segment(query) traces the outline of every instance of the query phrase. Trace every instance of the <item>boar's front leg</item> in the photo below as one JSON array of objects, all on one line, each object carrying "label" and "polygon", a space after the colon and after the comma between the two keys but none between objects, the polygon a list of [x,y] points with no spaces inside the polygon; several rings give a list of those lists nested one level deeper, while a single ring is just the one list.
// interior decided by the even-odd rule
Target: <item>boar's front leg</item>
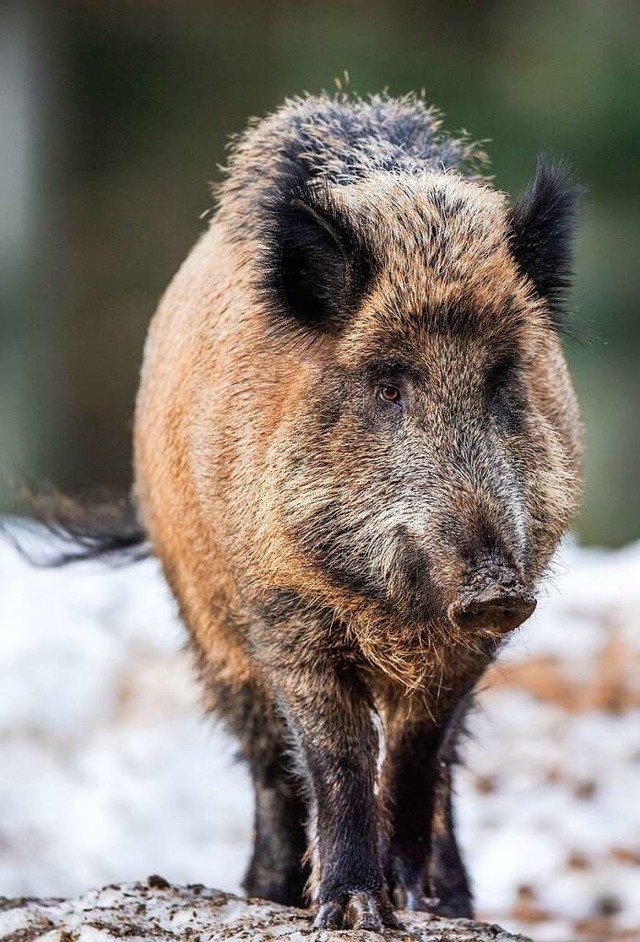
[{"label": "boar's front leg", "polygon": [[436,723],[431,719],[414,716],[390,730],[383,779],[384,803],[390,812],[390,828],[384,866],[395,906],[412,910],[427,910],[455,916],[472,916],[471,895],[466,872],[456,844],[451,797],[451,767],[455,760],[455,740],[460,720],[461,709],[446,721]]},{"label": "boar's front leg", "polygon": [[435,795],[438,771],[438,753],[442,739],[442,730],[430,720],[413,717],[388,729],[387,753],[383,771],[383,802],[389,813],[389,830],[385,858],[386,876],[394,904],[400,909],[417,910],[430,910],[434,905],[424,894],[425,873],[431,850],[431,838],[435,804]]},{"label": "boar's front leg", "polygon": [[314,863],[313,878],[318,907],[314,923],[316,928],[357,928],[379,931],[385,926],[399,927],[388,898],[380,859],[377,803],[374,790],[379,742],[373,722],[369,699],[354,674],[326,666],[312,670],[301,670],[279,678],[278,688],[279,700],[295,741],[300,762],[307,779],[311,804]]},{"label": "boar's front leg", "polygon": [[438,914],[449,917],[473,918],[473,901],[468,876],[457,844],[453,804],[452,764],[443,758],[437,787],[433,831],[433,845],[430,866],[430,884],[432,893],[437,899],[436,910]]}]

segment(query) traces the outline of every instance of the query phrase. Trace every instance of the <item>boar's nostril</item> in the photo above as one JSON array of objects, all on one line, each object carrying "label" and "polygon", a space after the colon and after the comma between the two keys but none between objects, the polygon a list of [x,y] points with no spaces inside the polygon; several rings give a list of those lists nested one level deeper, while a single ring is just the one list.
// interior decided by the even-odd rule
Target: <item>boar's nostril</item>
[{"label": "boar's nostril", "polygon": [[506,633],[516,628],[531,616],[536,607],[536,599],[521,586],[498,584],[491,584],[483,589],[480,593],[467,596],[450,606],[449,614],[453,621],[461,627],[470,630],[487,628]]}]

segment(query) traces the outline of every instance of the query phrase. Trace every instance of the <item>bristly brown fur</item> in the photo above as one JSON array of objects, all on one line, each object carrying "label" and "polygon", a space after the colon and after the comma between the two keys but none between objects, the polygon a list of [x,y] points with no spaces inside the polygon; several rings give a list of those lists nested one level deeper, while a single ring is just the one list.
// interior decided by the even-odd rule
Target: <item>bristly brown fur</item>
[{"label": "bristly brown fur", "polygon": [[238,737],[256,786],[256,843],[245,885],[249,893],[298,904],[307,873],[300,857],[310,848],[316,926],[374,928],[396,924],[392,904],[471,915],[471,892],[455,837],[451,795],[457,738],[477,684],[512,628],[532,611],[534,592],[579,504],[582,440],[579,412],[557,332],[560,298],[567,285],[576,189],[557,171],[543,167],[528,194],[514,206],[478,172],[484,158],[477,146],[442,133],[437,115],[416,97],[360,99],[341,96],[294,99],[236,140],[215,218],[164,296],[150,329],[136,410],[135,435],[136,503],[191,632],[210,706]]}]

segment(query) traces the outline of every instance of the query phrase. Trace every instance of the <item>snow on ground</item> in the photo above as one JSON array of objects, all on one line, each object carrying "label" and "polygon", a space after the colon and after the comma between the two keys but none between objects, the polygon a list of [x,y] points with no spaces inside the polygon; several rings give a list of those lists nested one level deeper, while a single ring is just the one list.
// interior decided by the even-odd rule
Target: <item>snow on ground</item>
[{"label": "snow on ground", "polygon": [[[182,626],[154,560],[115,570],[94,563],[47,571],[29,568],[5,539],[0,544],[0,895],[68,895],[115,881],[134,880],[156,872],[177,883],[198,882],[238,892],[251,837],[251,797],[246,772],[234,760],[234,744],[200,711]],[[566,548],[534,618],[516,635],[483,693],[459,786],[458,814],[481,915],[544,942],[605,942],[640,938],[640,543],[615,553]]]}]

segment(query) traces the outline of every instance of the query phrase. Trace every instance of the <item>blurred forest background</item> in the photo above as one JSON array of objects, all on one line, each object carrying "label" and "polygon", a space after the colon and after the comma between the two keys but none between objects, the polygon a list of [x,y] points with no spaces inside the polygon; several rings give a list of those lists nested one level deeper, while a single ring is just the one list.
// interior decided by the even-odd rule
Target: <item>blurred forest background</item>
[{"label": "blurred forest background", "polygon": [[334,78],[349,70],[352,89],[363,94],[387,87],[394,94],[424,88],[428,99],[445,112],[447,130],[467,129],[474,138],[487,139],[497,186],[514,193],[523,188],[532,175],[539,150],[567,157],[588,189],[578,247],[575,301],[579,339],[567,347],[583,406],[588,432],[587,498],[577,531],[584,542],[618,545],[640,536],[640,434],[640,324],[637,271],[640,254],[640,4],[631,0],[540,0],[533,2],[437,0],[367,0],[363,2],[295,2],[291,0],[96,2],[5,0],[0,7],[0,317],[0,512],[16,509],[16,480],[51,481],[71,491],[104,486],[125,493],[130,480],[130,425],[145,332],[159,295],[203,228],[202,213],[213,205],[207,182],[218,179],[227,135],[242,130],[248,117],[275,108],[286,95],[332,88]]}]

